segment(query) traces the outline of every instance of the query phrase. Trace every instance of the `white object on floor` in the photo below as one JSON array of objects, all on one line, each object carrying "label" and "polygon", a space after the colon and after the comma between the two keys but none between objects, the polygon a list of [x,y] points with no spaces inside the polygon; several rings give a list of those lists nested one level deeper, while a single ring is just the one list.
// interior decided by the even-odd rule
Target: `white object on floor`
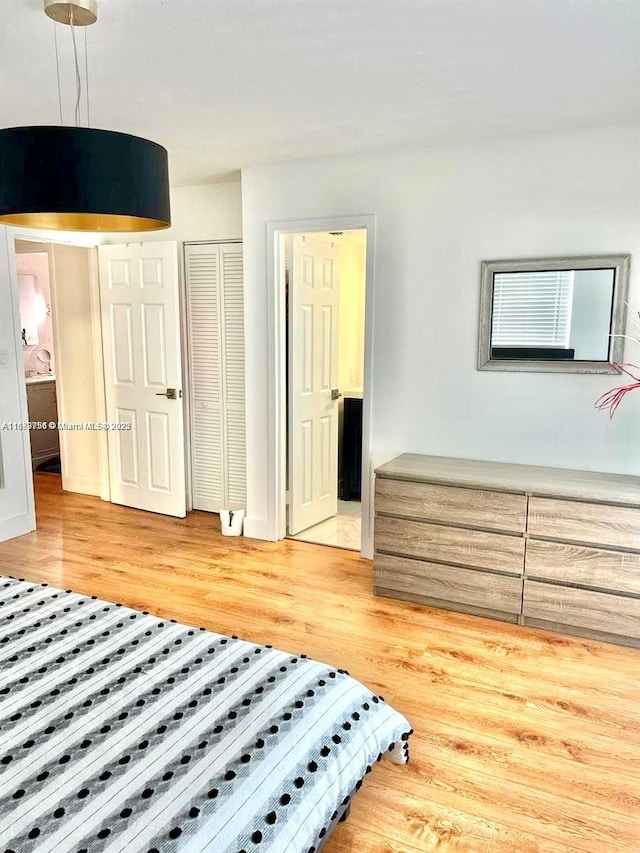
[{"label": "white object on floor", "polygon": [[289,538],[311,543],[359,551],[361,550],[361,503],[356,501],[338,501],[338,514]]},{"label": "white object on floor", "polygon": [[242,533],[245,512],[244,508],[239,510],[221,510],[219,514],[221,523],[221,531],[224,536],[240,536]]}]

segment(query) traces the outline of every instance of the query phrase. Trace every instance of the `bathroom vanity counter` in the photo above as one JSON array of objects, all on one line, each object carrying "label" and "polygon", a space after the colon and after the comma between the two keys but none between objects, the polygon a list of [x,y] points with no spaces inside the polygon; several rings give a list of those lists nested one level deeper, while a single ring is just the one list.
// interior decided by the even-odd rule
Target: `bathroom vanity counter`
[{"label": "bathroom vanity counter", "polygon": [[346,390],[342,393],[345,399],[363,399],[363,387],[355,387]]},{"label": "bathroom vanity counter", "polygon": [[26,377],[26,384],[29,385],[40,384],[48,382],[55,382],[55,374],[39,374],[41,375],[29,376]]},{"label": "bathroom vanity counter", "polygon": [[[52,423],[56,424],[58,420],[55,376],[50,373],[26,378],[29,422],[48,424]],[[42,463],[59,455],[60,451],[58,430],[47,427],[47,429],[34,429],[30,430],[32,466],[34,470]]]}]

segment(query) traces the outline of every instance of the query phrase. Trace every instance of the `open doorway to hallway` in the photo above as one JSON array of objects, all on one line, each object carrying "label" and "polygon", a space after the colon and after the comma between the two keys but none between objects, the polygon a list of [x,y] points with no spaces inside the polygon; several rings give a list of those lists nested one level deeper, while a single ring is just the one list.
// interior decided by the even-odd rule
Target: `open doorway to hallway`
[{"label": "open doorway to hallway", "polygon": [[30,430],[32,470],[61,476],[61,465],[58,422],[55,352],[53,329],[50,262],[47,246],[16,240],[16,268],[18,283],[20,323],[24,371],[27,391],[28,419],[31,424],[42,424],[43,428]]},{"label": "open doorway to hallway", "polygon": [[95,339],[95,306],[92,302],[91,271],[95,250],[87,247],[17,238],[14,243],[20,325],[19,334],[22,341],[22,366],[26,386],[32,471],[60,478],[64,490],[96,495],[101,493],[100,449],[98,433],[87,429],[59,430],[57,425],[63,421],[86,423],[99,420],[97,406],[98,390],[94,355],[99,343]]},{"label": "open doorway to hallway", "polygon": [[361,550],[362,534],[361,504],[364,376],[366,275],[366,229],[291,234],[284,237],[285,249],[287,356],[287,441],[288,474],[287,532],[290,537],[310,542],[355,550]]}]

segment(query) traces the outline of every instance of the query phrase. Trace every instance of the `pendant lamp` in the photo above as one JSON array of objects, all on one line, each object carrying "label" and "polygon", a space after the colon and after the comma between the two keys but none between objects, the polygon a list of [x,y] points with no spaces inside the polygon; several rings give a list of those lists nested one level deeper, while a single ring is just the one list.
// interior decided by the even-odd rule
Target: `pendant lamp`
[{"label": "pendant lamp", "polygon": [[97,20],[97,0],[75,0],[71,2],[44,0],[45,11],[54,21],[70,26],[73,40],[77,83],[76,126],[35,126],[0,129],[0,224],[57,230],[123,232],[159,230],[171,226],[167,151],[159,144],[128,134],[79,126],[81,92],[75,32],[76,26],[87,27]]}]

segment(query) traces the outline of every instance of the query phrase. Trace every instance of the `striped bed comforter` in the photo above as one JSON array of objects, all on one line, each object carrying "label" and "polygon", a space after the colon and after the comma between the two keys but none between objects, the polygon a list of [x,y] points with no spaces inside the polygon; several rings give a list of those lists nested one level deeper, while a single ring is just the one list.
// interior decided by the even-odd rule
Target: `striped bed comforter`
[{"label": "striped bed comforter", "polygon": [[369,768],[382,754],[398,765],[407,761],[408,721],[347,674],[306,658],[190,627],[72,592],[0,576],[0,853],[103,853],[170,853],[174,851],[306,853],[319,850]]}]

